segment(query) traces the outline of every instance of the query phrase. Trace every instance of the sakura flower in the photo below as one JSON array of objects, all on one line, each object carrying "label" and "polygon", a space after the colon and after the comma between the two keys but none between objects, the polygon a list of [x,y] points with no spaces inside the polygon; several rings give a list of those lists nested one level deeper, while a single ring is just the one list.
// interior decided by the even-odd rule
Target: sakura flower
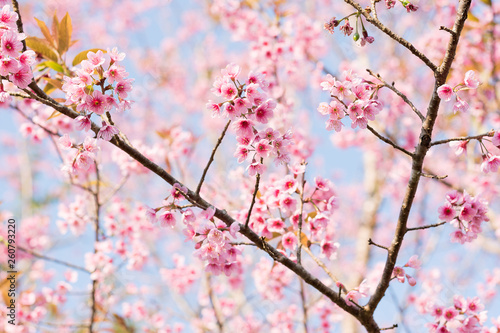
[{"label": "sakura flower", "polygon": [[118,62],[124,60],[125,56],[126,56],[125,53],[121,52],[118,52],[118,51],[117,47],[115,47],[110,51],[108,47],[107,52],[113,62]]},{"label": "sakura flower", "polygon": [[289,250],[292,251],[295,249],[298,243],[297,237],[296,237],[294,233],[290,232],[284,234],[281,241],[284,248]]},{"label": "sakura flower", "polygon": [[407,263],[403,266],[406,267],[410,267],[416,269],[420,269],[421,265],[422,264],[420,260],[419,260],[417,255],[412,255],[414,256],[411,256]]},{"label": "sakura flower", "polygon": [[349,21],[346,18],[345,23],[345,24],[339,27],[339,30],[344,33],[345,36],[350,36],[352,34],[353,30],[353,29],[350,25]]},{"label": "sakura flower", "polygon": [[100,50],[99,50],[95,53],[91,51],[90,50],[87,54],[87,57],[91,64],[95,67],[99,66],[103,64],[104,64],[105,60],[103,52]]},{"label": "sakura flower", "polygon": [[261,123],[266,124],[267,124],[269,120],[273,115],[273,110],[276,106],[276,102],[272,100],[267,100],[266,102],[262,104],[255,110],[254,114],[255,120]]},{"label": "sakura flower", "polygon": [[18,14],[14,11],[10,11],[10,6],[6,4],[7,5],[4,5],[0,13],[0,25],[7,27],[15,28],[16,26],[16,22],[18,19]]},{"label": "sakura flower", "polygon": [[230,81],[226,81],[221,85],[220,89],[222,97],[223,97],[228,100],[232,100],[236,96],[238,92],[236,88],[232,82]]},{"label": "sakura flower", "polygon": [[175,201],[176,200],[183,200],[184,198],[184,193],[185,195],[188,191],[188,189],[184,186],[180,185],[179,183],[175,183],[171,190],[171,194]]},{"label": "sakura flower", "polygon": [[72,146],[71,140],[68,134],[64,134],[63,136],[59,138],[59,144],[62,149],[70,149]]},{"label": "sakura flower", "polygon": [[121,81],[120,81],[116,84],[115,91],[121,99],[122,98],[127,98],[128,94],[132,89],[132,85],[130,84],[135,80],[131,79],[125,79]]},{"label": "sakura flower", "polygon": [[337,250],[340,246],[339,243],[334,243],[330,241],[323,239],[320,244],[321,250],[320,257],[325,257],[330,260],[335,259]]},{"label": "sakura flower", "polygon": [[247,168],[250,176],[253,176],[257,174],[261,174],[263,173],[265,168],[264,165],[258,162],[252,162]]},{"label": "sakura flower", "polygon": [[405,275],[407,279],[409,285],[413,287],[414,286],[415,286],[417,282],[416,282],[415,278],[414,278],[411,276],[407,274]]},{"label": "sakura flower", "polygon": [[285,192],[290,194],[295,192],[297,190],[298,184],[297,180],[291,175],[288,175],[283,179],[281,189]]},{"label": "sakura flower", "polygon": [[200,214],[201,217],[206,220],[212,220],[216,211],[215,207],[211,206],[210,206],[203,211]]},{"label": "sakura flower", "polygon": [[500,148],[500,131],[496,131],[493,136],[492,139],[492,144]]},{"label": "sakura flower", "polygon": [[120,132],[119,131],[116,127],[111,125],[104,121],[102,121],[102,126],[97,135],[97,138],[100,138],[106,141],[110,141],[114,135],[118,134]]},{"label": "sakura flower", "polygon": [[493,155],[489,153],[488,154],[483,156],[483,162],[481,165],[481,171],[485,173],[492,172],[496,172],[498,169],[500,165],[500,156]]},{"label": "sakura flower", "polygon": [[1,43],[1,50],[4,55],[6,55],[10,56],[14,58],[18,56],[20,51],[22,51],[23,46],[20,40],[19,39],[19,34],[13,31],[5,31],[0,39]]},{"label": "sakura flower", "polygon": [[263,139],[259,141],[255,148],[256,155],[261,158],[263,158],[268,157],[270,152],[271,146],[269,145],[269,141],[265,139]]},{"label": "sakura flower", "polygon": [[328,191],[329,189],[329,181],[324,179],[323,178],[318,176],[314,178],[315,185],[316,189],[320,190],[321,191]]},{"label": "sakura flower", "polygon": [[461,112],[467,112],[469,109],[469,104],[465,101],[458,97],[458,94],[457,96],[457,101],[454,103],[453,108],[454,113]]},{"label": "sakura flower", "polygon": [[246,160],[250,151],[247,147],[239,145],[236,151],[233,156],[238,158],[238,163],[242,163],[245,159]]},{"label": "sakura flower", "polygon": [[440,99],[441,99],[445,101],[449,101],[451,98],[454,92],[453,93],[453,88],[449,85],[447,84],[443,84],[445,85],[441,85],[437,90],[437,93]]},{"label": "sakura flower", "polygon": [[176,219],[174,213],[168,210],[167,210],[163,212],[158,216],[158,220],[161,226],[161,227],[165,227],[169,226],[173,228],[174,227],[176,223]]},{"label": "sakura flower", "polygon": [[454,148],[455,149],[455,153],[458,157],[459,156],[465,152],[466,152],[468,141],[453,141],[449,143],[450,147]]},{"label": "sakura flower", "polygon": [[447,203],[443,206],[438,207],[439,219],[444,221],[449,222],[455,218],[456,214],[456,213],[453,207],[448,203]]},{"label": "sakura flower", "polygon": [[93,163],[94,161],[94,155],[91,153],[85,151],[81,151],[83,152],[78,153],[77,157],[76,157],[74,162],[73,165],[77,170],[81,170],[84,171],[88,170]]},{"label": "sakura flower", "polygon": [[76,126],[77,130],[84,130],[86,133],[91,127],[91,122],[90,117],[86,116],[79,116],[74,119],[75,123],[76,121]]},{"label": "sakura flower", "polygon": [[206,103],[206,108],[213,113],[211,113],[212,118],[216,118],[215,117],[220,115],[220,108],[219,104],[213,102],[209,100],[207,104]]},{"label": "sakura flower", "polygon": [[476,89],[479,85],[481,83],[477,79],[473,70],[468,70],[465,75],[464,82],[467,87],[472,89]]},{"label": "sakura flower", "polygon": [[89,110],[90,111],[95,113],[99,115],[101,115],[105,112],[107,105],[107,103],[106,96],[101,93],[100,91],[96,90],[91,94],[93,95],[87,95],[85,99],[85,102]]},{"label": "sakura flower", "polygon": [[241,68],[237,65],[233,63],[229,64],[228,64],[225,69],[222,69],[221,72],[224,76],[227,76],[231,78],[232,79],[236,79],[236,77],[240,74],[241,70]]},{"label": "sakura flower", "polygon": [[148,207],[146,211],[146,217],[151,224],[155,224],[159,221],[158,220],[156,213],[156,210],[152,208]]},{"label": "sakura flower", "polygon": [[398,266],[395,266],[393,270],[393,272],[392,276],[397,278],[396,279],[400,282],[403,283],[405,282],[405,273],[404,269]]},{"label": "sakura flower", "polygon": [[103,73],[103,77],[107,78],[108,82],[112,84],[116,81],[118,82],[124,79],[128,74],[124,68],[116,64],[113,64],[108,70]]},{"label": "sakura flower", "polygon": [[326,129],[329,131],[334,130],[339,133],[344,125],[341,121],[336,119],[330,118],[326,123]]},{"label": "sakura flower", "polygon": [[31,70],[28,66],[21,66],[19,70],[18,71],[14,73],[9,75],[9,80],[14,84],[21,89],[24,89],[28,87],[28,86],[31,82],[33,78],[33,74]]},{"label": "sakura flower", "polygon": [[237,135],[250,136],[254,135],[253,134],[253,125],[254,125],[253,121],[252,121],[248,119],[238,119],[232,126],[234,130],[235,129]]},{"label": "sakura flower", "polygon": [[237,237],[236,233],[240,230],[240,226],[238,222],[237,223],[236,221],[232,223],[229,229],[229,232],[232,237],[236,239]]}]

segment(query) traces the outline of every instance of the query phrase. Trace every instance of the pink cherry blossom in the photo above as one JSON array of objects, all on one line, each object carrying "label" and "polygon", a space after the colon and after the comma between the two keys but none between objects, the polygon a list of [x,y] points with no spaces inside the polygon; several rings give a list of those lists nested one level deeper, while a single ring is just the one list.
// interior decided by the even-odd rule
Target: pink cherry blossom
[{"label": "pink cherry blossom", "polygon": [[10,74],[9,76],[9,80],[21,89],[24,89],[28,87],[28,86],[31,82],[33,78],[33,74],[28,66],[20,66],[20,69],[14,73]]},{"label": "pink cherry blossom", "polygon": [[291,232],[287,232],[289,233],[284,234],[281,242],[284,248],[290,251],[294,251],[297,246],[298,242],[297,237]]},{"label": "pink cherry blossom", "polygon": [[106,141],[110,141],[114,135],[118,134],[120,132],[119,131],[116,127],[111,125],[104,121],[102,122],[102,126],[97,135],[97,138],[100,138]]},{"label": "pink cherry blossom", "polygon": [[453,95],[454,93],[453,89],[450,85],[446,84],[443,85],[441,85],[437,90],[438,97],[445,101],[449,101]]},{"label": "pink cherry blossom", "polygon": [[479,80],[476,79],[475,72],[472,70],[470,70],[466,72],[464,80],[465,85],[469,88],[473,89],[477,89],[480,83]]}]

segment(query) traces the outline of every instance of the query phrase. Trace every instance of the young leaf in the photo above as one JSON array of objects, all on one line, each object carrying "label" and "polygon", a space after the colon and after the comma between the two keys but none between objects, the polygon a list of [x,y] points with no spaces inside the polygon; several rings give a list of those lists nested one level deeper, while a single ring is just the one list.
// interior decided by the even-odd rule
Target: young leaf
[{"label": "young leaf", "polygon": [[63,90],[62,89],[62,85],[63,85],[61,81],[46,77],[42,77],[42,79],[43,79],[56,88]]},{"label": "young leaf", "polygon": [[92,48],[94,49],[89,49],[81,52],[76,55],[72,63],[73,67],[74,66],[78,65],[82,61],[87,59],[87,55],[90,51],[95,53],[96,52],[99,50],[100,50],[104,53],[108,52],[107,51],[99,48]]},{"label": "young leaf", "polygon": [[58,56],[47,41],[36,37],[27,37],[26,40],[26,45],[31,49],[40,54],[45,58],[49,60],[52,60],[56,62],[58,61]]},{"label": "young leaf", "polygon": [[51,46],[55,48],[54,41],[52,37],[48,28],[44,22],[35,18],[36,21],[39,27],[45,38],[49,43]]},{"label": "young leaf", "polygon": [[46,61],[45,64],[48,67],[58,72],[63,73],[64,73],[64,71],[63,67],[59,64],[53,61]]},{"label": "young leaf", "polygon": [[57,18],[57,14],[55,13],[53,17],[52,30],[52,35],[56,43],[58,43],[59,39],[59,22]]},{"label": "young leaf", "polygon": [[68,13],[66,13],[66,14],[59,24],[59,28],[58,33],[59,31],[58,40],[58,50],[59,54],[63,54],[68,50],[71,40],[72,30],[72,26],[71,19]]},{"label": "young leaf", "polygon": [[46,119],[47,120],[54,118],[61,115],[61,113],[59,111],[55,110],[54,110],[51,115],[51,116]]}]

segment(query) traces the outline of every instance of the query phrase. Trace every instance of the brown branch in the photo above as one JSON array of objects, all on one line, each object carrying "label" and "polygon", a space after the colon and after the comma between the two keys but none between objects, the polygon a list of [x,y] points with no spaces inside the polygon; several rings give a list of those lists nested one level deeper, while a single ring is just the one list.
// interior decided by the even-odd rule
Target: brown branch
[{"label": "brown branch", "polygon": [[421,173],[421,176],[424,177],[430,178],[433,179],[442,180],[447,178],[448,176],[449,175],[442,176],[438,176],[433,174]]},{"label": "brown branch", "polygon": [[304,333],[308,333],[309,332],[308,327],[308,316],[307,311],[305,291],[304,284],[303,280],[299,278],[300,290],[300,295],[302,306],[303,317],[303,321]]},{"label": "brown branch", "polygon": [[[99,237],[100,227],[99,223],[100,217],[100,208],[101,206],[99,200],[99,196],[100,184],[99,186],[100,179],[98,166],[97,162],[94,162],[95,167],[96,171],[96,189],[94,193],[93,193],[95,205],[95,233],[94,254],[98,253],[97,252],[97,244],[99,241]],[[94,333],[94,325],[96,317],[97,311],[96,292],[97,294],[97,279],[92,280],[91,303],[91,312],[89,328],[89,333]]]},{"label": "brown branch", "polygon": [[260,173],[257,173],[256,178],[255,186],[254,191],[252,198],[251,204],[248,211],[246,220],[245,224],[245,228],[248,228],[249,223],[252,211],[256,200],[256,196],[259,189],[260,177]]},{"label": "brown branch", "polygon": [[434,90],[428,108],[426,118],[421,128],[420,139],[413,157],[411,175],[406,190],[398,219],[394,237],[391,245],[389,249],[387,258],[382,277],[374,293],[365,307],[369,313],[373,314],[379,303],[385,294],[390,282],[392,273],[405,235],[407,231],[407,224],[411,208],[414,201],[423,167],[423,163],[431,142],[433,128],[438,115],[440,99],[437,93],[438,87],[445,83],[457,50],[458,40],[464,25],[471,2],[471,0],[460,0],[453,30],[457,34],[450,39],[443,62],[435,71],[435,79]]},{"label": "brown branch", "polygon": [[352,0],[343,0],[348,4],[352,6],[365,17],[366,21],[370,23],[380,30],[384,33],[407,49],[413,54],[420,59],[435,73],[438,67],[422,53],[406,40],[395,33],[384,25],[377,19],[373,17],[356,2]]},{"label": "brown branch", "polygon": [[374,128],[369,125],[367,125],[367,129],[371,132],[378,138],[384,142],[390,145],[396,149],[401,151],[409,156],[413,158],[414,156],[414,154],[401,147],[389,139],[383,136],[377,132]]},{"label": "brown branch", "polygon": [[231,120],[229,120],[225,126],[215,146],[212,151],[211,155],[207,164],[203,172],[198,185],[195,194],[199,195],[202,185],[204,181],[209,168],[214,159],[215,154],[222,141],[231,122]]},{"label": "brown branch", "polygon": [[407,228],[406,232],[418,230],[423,230],[425,229],[437,227],[443,225],[447,223],[448,222],[441,222],[439,223],[428,225],[418,227],[408,228]]},{"label": "brown branch", "polygon": [[386,87],[391,90],[399,96],[406,104],[410,106],[414,113],[415,113],[423,122],[425,118],[423,115],[414,105],[408,98],[406,95],[401,92],[396,88],[395,89],[394,82],[390,84],[384,80],[383,79],[377,72],[377,74],[373,73],[370,69],[367,69],[368,73],[380,81],[384,84],[384,87]]},{"label": "brown branch", "polygon": [[302,176],[302,183],[301,181],[302,187],[300,193],[300,205],[299,210],[298,231],[298,237],[299,243],[296,254],[297,258],[297,263],[302,266],[301,259],[301,251],[303,246],[302,239],[303,214],[304,200],[303,193],[304,195],[305,179],[305,171]]},{"label": "brown branch", "polygon": [[76,265],[57,259],[49,257],[45,255],[39,254],[33,251],[23,247],[19,246],[17,248],[22,251],[31,255],[39,259],[40,259],[56,263],[77,270],[90,274],[92,272],[90,272],[86,269],[80,266]]},{"label": "brown branch", "polygon": [[378,247],[387,251],[388,251],[390,250],[386,247],[378,244],[372,241],[371,237],[368,241],[368,244],[371,245]]},{"label": "brown branch", "polygon": [[[18,18],[16,22],[18,32],[20,33],[24,33],[23,24],[20,12],[19,5],[17,0],[12,0],[13,8],[14,11],[18,14]],[[25,40],[23,38],[22,42],[23,48],[22,47],[22,52],[25,52],[27,49]]]},{"label": "brown branch", "polygon": [[485,137],[493,137],[493,136],[495,132],[496,131],[492,130],[486,133],[473,136],[461,137],[459,137],[447,139],[431,142],[431,146],[433,146],[448,143],[454,141],[467,141],[477,139],[475,140],[480,140]]},{"label": "brown branch", "polygon": [[215,316],[218,328],[220,333],[224,332],[224,323],[220,309],[218,305],[217,300],[214,294],[211,284],[210,274],[206,272],[205,277],[206,275],[206,281],[208,290],[208,294],[210,302],[211,305],[214,312],[214,316]]}]

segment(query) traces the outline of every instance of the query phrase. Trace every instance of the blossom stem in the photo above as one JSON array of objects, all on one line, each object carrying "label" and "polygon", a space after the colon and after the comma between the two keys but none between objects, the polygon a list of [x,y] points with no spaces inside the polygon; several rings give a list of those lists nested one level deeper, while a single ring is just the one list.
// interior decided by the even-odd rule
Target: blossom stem
[{"label": "blossom stem", "polygon": [[446,221],[438,223],[429,225],[428,225],[417,227],[411,228],[407,228],[406,231],[407,232],[411,231],[420,230],[431,228],[437,227],[447,223]]},{"label": "blossom stem", "polygon": [[392,146],[396,149],[401,151],[409,156],[413,158],[414,156],[414,154],[410,152],[396,144],[394,142],[378,133],[374,128],[369,125],[367,125],[367,129],[371,132],[377,137],[384,142]]}]

